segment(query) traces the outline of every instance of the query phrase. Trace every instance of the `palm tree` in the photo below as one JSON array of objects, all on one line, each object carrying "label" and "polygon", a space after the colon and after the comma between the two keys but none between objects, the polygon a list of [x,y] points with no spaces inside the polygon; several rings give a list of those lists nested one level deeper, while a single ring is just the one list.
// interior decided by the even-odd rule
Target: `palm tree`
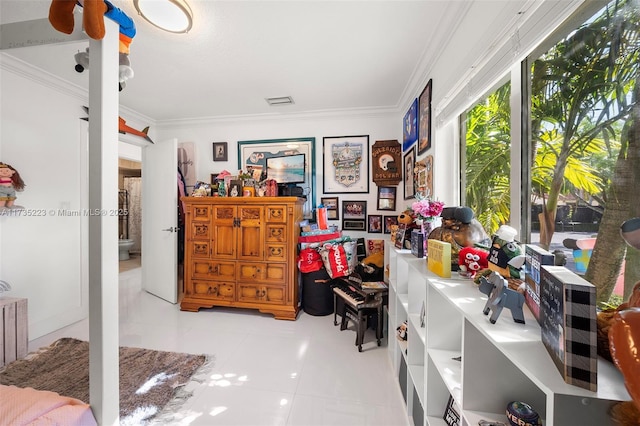
[{"label": "palm tree", "polygon": [[465,175],[466,181],[465,204],[473,210],[477,218],[490,235],[494,233],[501,224],[509,223],[510,213],[510,181],[510,148],[511,144],[510,127],[510,110],[509,106],[510,84],[505,84],[468,112],[466,122],[466,154]]},{"label": "palm tree", "polygon": [[[627,119],[638,97],[630,95],[637,83],[640,39],[640,15],[636,1],[614,1],[597,16],[534,63],[532,71],[534,92],[532,98],[532,138],[536,163],[541,168],[535,172],[539,178],[533,181],[541,193],[546,193],[547,202],[541,217],[541,244],[548,248],[554,229],[555,217],[559,195],[572,189],[579,189],[600,197],[605,209],[593,255],[586,276],[598,289],[598,300],[608,299],[619,271],[625,248],[617,230],[623,220],[629,217],[633,192],[638,190],[627,184],[630,173],[638,165],[633,155],[639,144],[631,137],[623,137],[634,132],[619,132],[619,123]],[[594,170],[581,166],[582,173],[574,174],[574,167],[598,152],[609,152],[612,157],[618,157],[610,184],[606,173],[595,179]],[[607,189],[603,192],[588,186],[590,182]],[[614,146],[617,140],[620,144],[619,155]]]}]

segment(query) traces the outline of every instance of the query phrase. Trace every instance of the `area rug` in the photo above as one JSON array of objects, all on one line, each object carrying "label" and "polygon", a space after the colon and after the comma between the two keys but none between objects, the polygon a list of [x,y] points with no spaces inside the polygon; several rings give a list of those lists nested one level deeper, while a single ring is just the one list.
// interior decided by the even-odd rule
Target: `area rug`
[{"label": "area rug", "polygon": [[[186,400],[190,395],[180,391],[191,380],[202,381],[202,377],[213,367],[214,357],[127,347],[120,347],[119,354],[120,370],[120,416],[121,424],[145,424],[160,412],[167,405],[175,407]],[[51,391],[89,403],[89,342],[70,338],[63,338],[21,360],[14,361],[0,370],[0,384]]]}]

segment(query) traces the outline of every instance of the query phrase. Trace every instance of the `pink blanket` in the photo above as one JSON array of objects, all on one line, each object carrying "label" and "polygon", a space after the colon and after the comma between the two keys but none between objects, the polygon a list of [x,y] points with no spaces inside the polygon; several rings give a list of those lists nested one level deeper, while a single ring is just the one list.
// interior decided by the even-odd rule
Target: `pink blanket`
[{"label": "pink blanket", "polygon": [[93,426],[97,425],[89,405],[77,399],[61,396],[54,392],[37,390],[30,388],[19,388],[15,386],[0,385],[0,418],[3,424],[8,424],[17,426],[30,425],[64,425]]}]

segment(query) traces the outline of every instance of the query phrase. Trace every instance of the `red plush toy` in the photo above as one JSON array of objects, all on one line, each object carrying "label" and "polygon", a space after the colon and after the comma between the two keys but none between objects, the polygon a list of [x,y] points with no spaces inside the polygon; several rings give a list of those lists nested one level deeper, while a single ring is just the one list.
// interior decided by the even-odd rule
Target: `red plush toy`
[{"label": "red plush toy", "polygon": [[459,275],[469,278],[474,278],[479,270],[488,268],[488,257],[489,253],[487,251],[473,247],[465,247],[460,250],[458,259],[459,269]]}]

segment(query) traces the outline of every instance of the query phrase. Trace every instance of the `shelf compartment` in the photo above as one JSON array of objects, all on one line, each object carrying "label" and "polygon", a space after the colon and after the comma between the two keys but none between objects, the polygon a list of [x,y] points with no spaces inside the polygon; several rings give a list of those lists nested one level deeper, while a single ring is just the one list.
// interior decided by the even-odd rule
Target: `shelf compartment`
[{"label": "shelf compartment", "polygon": [[[427,355],[426,378],[427,383],[425,411],[431,426],[431,419],[442,419],[442,423],[435,424],[445,424],[443,418],[448,402],[450,394],[454,397],[459,407],[461,394],[460,389],[460,376],[458,375],[458,379],[457,389],[453,381],[449,382],[450,389],[445,382],[432,356],[432,352],[430,350]],[[436,354],[436,358],[445,358],[444,351],[440,351],[440,354]],[[445,362],[439,362],[441,367]]]},{"label": "shelf compartment", "polygon": [[417,395],[421,406],[424,407],[425,400],[424,397],[425,382],[424,378],[425,372],[424,366],[418,365],[408,365],[408,367],[410,382],[413,383]]},{"label": "shelf compartment", "polygon": [[426,325],[426,342],[428,350],[435,349],[461,352],[462,342],[462,334],[463,314],[441,293],[429,285],[427,292]]},{"label": "shelf compartment", "polygon": [[[463,412],[467,410],[498,413],[503,412],[510,401],[520,401],[525,402],[534,408],[546,425],[547,401],[545,392],[538,386],[519,368],[495,346],[472,324],[465,319],[464,330],[464,350],[462,356],[462,373],[465,385],[463,389],[462,404]],[[529,354],[525,359],[531,358]],[[550,368],[556,369],[551,364]]]},{"label": "shelf compartment", "polygon": [[454,360],[462,355],[459,351],[438,350],[432,349],[427,352],[432,361],[434,366],[438,372],[448,391],[459,404],[461,398],[462,368],[461,361]]},{"label": "shelf compartment", "polygon": [[506,413],[506,405],[505,410],[501,413],[492,413],[477,411],[463,411],[462,416],[467,425],[474,426],[478,425],[478,422],[482,420],[492,421],[496,422],[497,421],[504,423],[508,425],[509,423],[505,413]]}]

